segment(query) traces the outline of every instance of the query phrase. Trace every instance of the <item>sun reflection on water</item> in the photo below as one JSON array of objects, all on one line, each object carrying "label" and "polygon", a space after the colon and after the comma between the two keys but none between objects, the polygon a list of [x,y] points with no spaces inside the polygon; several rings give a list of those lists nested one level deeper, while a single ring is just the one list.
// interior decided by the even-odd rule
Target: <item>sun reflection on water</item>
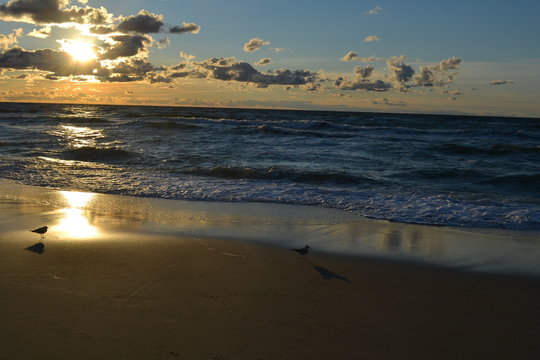
[{"label": "sun reflection on water", "polygon": [[67,140],[72,147],[77,148],[85,147],[96,146],[98,142],[98,140],[104,138],[102,130],[81,126],[62,125],[49,133],[53,135]]},{"label": "sun reflection on water", "polygon": [[70,238],[83,239],[95,237],[99,235],[99,231],[97,227],[92,225],[85,213],[85,207],[96,194],[71,191],[60,191],[69,206],[60,210],[61,218],[56,226],[54,226],[54,232],[59,234],[63,237]]}]

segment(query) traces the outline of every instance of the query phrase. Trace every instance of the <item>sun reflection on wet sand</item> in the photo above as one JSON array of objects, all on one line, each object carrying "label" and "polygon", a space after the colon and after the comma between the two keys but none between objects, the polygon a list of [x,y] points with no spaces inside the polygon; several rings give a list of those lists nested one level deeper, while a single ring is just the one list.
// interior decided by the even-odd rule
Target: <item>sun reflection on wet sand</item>
[{"label": "sun reflection on wet sand", "polygon": [[96,194],[70,191],[60,191],[60,193],[65,199],[67,201],[68,207],[59,210],[61,217],[58,223],[54,226],[52,228],[57,235],[64,238],[86,239],[96,237],[100,234],[100,233],[97,227],[92,225],[85,213],[85,207]]}]

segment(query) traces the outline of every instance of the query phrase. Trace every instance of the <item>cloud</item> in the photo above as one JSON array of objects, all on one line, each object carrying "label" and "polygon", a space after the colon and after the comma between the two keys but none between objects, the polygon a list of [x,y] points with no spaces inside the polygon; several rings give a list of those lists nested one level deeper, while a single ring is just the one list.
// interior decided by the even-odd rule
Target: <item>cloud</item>
[{"label": "cloud", "polygon": [[354,73],[359,77],[363,79],[367,79],[368,78],[373,74],[374,68],[373,66],[368,65],[364,67],[355,67],[354,69]]},{"label": "cloud", "polygon": [[462,59],[458,57],[454,57],[444,60],[442,60],[439,64],[439,68],[440,70],[444,70],[457,69],[458,65],[462,62]]},{"label": "cloud", "polygon": [[373,75],[374,71],[374,67],[368,65],[364,67],[354,67],[354,79],[350,80],[346,79],[342,77],[337,78],[334,83],[336,87],[342,90],[355,90],[378,91],[378,92],[387,91],[391,88],[391,84],[387,83],[380,79],[368,79]]},{"label": "cloud", "polygon": [[367,36],[362,40],[365,42],[378,42],[382,40],[378,37],[374,35],[369,35],[371,36]]},{"label": "cloud", "polygon": [[138,35],[122,35],[112,36],[109,41],[111,41],[103,45],[103,53],[99,55],[100,59],[107,60],[113,60],[122,57],[130,57],[138,55],[146,55],[148,46],[151,46],[153,40],[149,35],[143,34]]},{"label": "cloud", "polygon": [[45,23],[64,22],[65,18],[63,11],[61,9],[69,4],[69,0],[12,0],[5,4],[0,5],[0,19],[7,21],[18,20],[25,22]]},{"label": "cloud", "polygon": [[292,51],[292,49],[288,48],[270,48],[270,50],[271,50],[278,53],[281,52],[289,51],[288,52]]},{"label": "cloud", "polygon": [[387,66],[391,73],[391,80],[397,84],[397,88],[401,89],[401,84],[408,82],[412,78],[416,71],[410,65],[406,65],[403,61],[403,57],[394,57],[387,60]]},{"label": "cloud", "polygon": [[112,15],[108,14],[106,9],[102,7],[98,8],[73,6],[69,8],[65,8],[71,0],[12,0],[7,3],[0,5],[0,19],[6,21],[17,21],[38,24],[60,24],[64,23],[93,24],[97,25],[107,23],[111,21]]},{"label": "cloud", "polygon": [[149,12],[145,10],[141,10],[137,15],[128,16],[121,21],[117,26],[117,30],[126,33],[133,32],[145,34],[152,33],[159,33],[161,29],[164,25],[163,20],[163,16],[154,14]]},{"label": "cloud", "polygon": [[50,36],[52,32],[52,28],[49,26],[45,26],[43,27],[34,29],[29,33],[27,35],[32,37],[41,38],[46,38]]},{"label": "cloud", "polygon": [[201,28],[200,26],[194,23],[183,23],[183,25],[181,26],[175,26],[170,28],[168,32],[178,34],[187,33],[194,33],[196,34],[200,32]]},{"label": "cloud", "polygon": [[185,53],[182,51],[180,51],[179,54],[180,58],[184,59],[185,62],[188,63],[192,60],[196,58],[196,56],[189,54]]},{"label": "cloud", "polygon": [[347,62],[351,61],[368,62],[381,61],[385,60],[384,58],[370,57],[362,57],[358,56],[358,54],[352,51],[349,51],[348,53],[341,58],[340,57],[340,61]]},{"label": "cloud", "polygon": [[205,73],[207,78],[228,81],[236,81],[253,83],[261,87],[266,87],[270,85],[303,85],[316,81],[316,74],[307,70],[299,70],[293,71],[286,69],[279,69],[266,73],[262,73],[258,71],[249,64],[245,62],[238,61],[234,58],[211,58],[202,62],[194,63],[200,72]]},{"label": "cloud", "polygon": [[379,105],[384,105],[394,107],[400,107],[407,106],[407,104],[406,103],[402,101],[398,101],[390,100],[387,98],[378,98],[380,99],[371,100],[372,104]]},{"label": "cloud", "polygon": [[74,62],[69,54],[62,51],[47,49],[41,49],[32,51],[28,51],[18,47],[16,47],[6,51],[0,55],[0,68],[16,69],[21,70],[39,70],[51,72],[53,76],[87,75],[91,75],[94,69],[98,67],[98,63],[94,61],[90,61],[86,63],[82,63]]},{"label": "cloud", "polygon": [[157,46],[159,49],[163,49],[167,47],[170,43],[170,40],[167,36],[157,42]]},{"label": "cloud", "polygon": [[97,25],[89,28],[89,32],[92,34],[95,34],[104,35],[116,32],[116,27],[113,25]]},{"label": "cloud", "polygon": [[18,43],[18,37],[22,36],[23,30],[22,28],[20,28],[12,30],[14,32],[7,35],[0,34],[0,49],[5,50],[10,48]]},{"label": "cloud", "polygon": [[336,87],[342,90],[361,90],[382,92],[387,91],[393,86],[381,80],[369,80],[358,77],[352,80],[347,80],[342,77],[338,77],[334,83]]},{"label": "cloud", "polygon": [[364,12],[365,15],[376,15],[380,13],[385,11],[384,9],[378,6],[376,6],[376,7],[368,11]]},{"label": "cloud", "polygon": [[346,62],[351,61],[356,58],[358,58],[358,57],[357,53],[353,52],[354,51],[350,51],[339,60]]},{"label": "cloud", "polygon": [[494,80],[490,82],[490,85],[500,85],[513,84],[514,82],[510,80]]},{"label": "cloud", "polygon": [[269,42],[259,38],[253,38],[244,44],[243,50],[246,52],[253,52],[259,50],[262,46],[271,44]]},{"label": "cloud", "polygon": [[[396,56],[386,59],[376,58],[376,60],[386,60],[386,72],[376,72],[374,67],[369,65],[364,67],[354,67],[352,78],[338,77],[333,83],[339,89],[346,90],[387,91],[392,90],[404,92],[416,87],[423,87],[446,86],[453,81],[458,72],[453,72],[449,73],[448,70],[456,70],[461,61],[460,58],[455,57],[444,60],[439,63],[433,65],[421,67],[418,72],[410,65],[405,63],[407,57],[403,56]],[[363,61],[355,52],[351,51],[340,60],[345,61],[350,61],[354,60]],[[454,96],[458,93],[452,93]]]},{"label": "cloud", "polygon": [[433,70],[429,67],[420,67],[419,73],[416,75],[415,79],[416,85],[421,86],[426,86],[430,87],[435,85],[437,81],[436,76]]},{"label": "cloud", "polygon": [[456,70],[461,62],[462,62],[461,58],[455,57],[443,60],[437,64],[426,66],[420,67],[418,74],[414,77],[414,86],[424,86],[428,87],[437,86],[443,86],[452,83],[457,73],[448,73],[448,70]]},{"label": "cloud", "polygon": [[271,58],[263,58],[256,62],[256,65],[262,65],[260,66],[267,65],[268,65],[272,63],[273,62]]},{"label": "cloud", "polygon": [[203,61],[189,63],[184,57],[184,61],[176,65],[163,68],[162,73],[150,76],[149,80],[152,82],[169,82],[168,79],[181,78],[192,78],[242,82],[249,83],[261,88],[265,88],[271,85],[286,85],[293,86],[310,84],[318,81],[317,73],[306,70],[300,70],[278,69],[263,73],[257,70],[247,62],[238,61],[233,57],[228,58],[210,58]]}]

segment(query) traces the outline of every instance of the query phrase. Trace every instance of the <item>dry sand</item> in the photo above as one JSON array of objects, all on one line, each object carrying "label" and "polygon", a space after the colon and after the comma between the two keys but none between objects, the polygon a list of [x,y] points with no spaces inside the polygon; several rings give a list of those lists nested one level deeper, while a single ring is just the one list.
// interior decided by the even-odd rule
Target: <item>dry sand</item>
[{"label": "dry sand", "polygon": [[[110,216],[111,229],[84,239],[55,234],[53,228],[45,239],[43,253],[24,249],[36,244],[39,237],[26,230],[42,225],[58,214],[49,201],[32,204],[4,199],[1,203],[0,232],[0,359],[11,359],[264,359],[540,359],[540,282],[534,278],[487,275],[400,262],[358,257],[341,257],[314,250],[304,257],[285,248],[231,240],[173,236],[144,230],[136,216],[120,215]],[[90,218],[92,224],[100,224],[97,218]]]}]

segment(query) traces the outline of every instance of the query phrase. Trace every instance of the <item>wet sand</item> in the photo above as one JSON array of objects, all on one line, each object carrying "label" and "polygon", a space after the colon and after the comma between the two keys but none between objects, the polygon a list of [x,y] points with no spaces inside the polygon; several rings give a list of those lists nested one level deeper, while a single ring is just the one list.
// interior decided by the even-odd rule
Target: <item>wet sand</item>
[{"label": "wet sand", "polygon": [[[0,317],[2,324],[0,343],[2,358],[13,359],[374,359],[539,359],[540,353],[537,337],[540,330],[540,283],[536,277],[505,276],[366,257],[348,257],[329,254],[314,248],[305,258],[285,247],[233,239],[180,235],[158,230],[169,226],[140,215],[135,209],[121,205],[125,211],[87,212],[72,203],[71,212],[60,207],[52,192],[37,199],[25,189],[32,201],[4,195],[0,202]],[[52,227],[40,247],[38,235],[27,230],[50,223]],[[206,220],[209,227],[214,223],[207,217],[198,217],[199,225]]]}]

